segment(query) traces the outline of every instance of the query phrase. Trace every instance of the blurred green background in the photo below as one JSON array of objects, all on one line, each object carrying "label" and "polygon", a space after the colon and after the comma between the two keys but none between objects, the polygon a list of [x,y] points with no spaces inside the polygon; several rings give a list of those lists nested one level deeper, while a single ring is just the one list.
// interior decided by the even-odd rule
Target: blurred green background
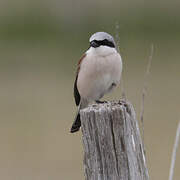
[{"label": "blurred green background", "polygon": [[[116,32],[116,24],[119,24],[119,46],[123,61],[123,80],[127,98],[132,102],[136,110],[138,120],[139,119],[143,82],[152,43],[154,44],[154,53],[152,62],[151,73],[148,79],[148,90],[145,100],[145,113],[144,118],[146,151],[150,177],[154,180],[163,180],[168,179],[171,155],[177,123],[180,118],[180,47],[180,14],[178,1],[162,0],[157,1],[129,0],[116,1],[102,0],[97,1],[71,0],[67,1],[47,0],[1,0],[0,5],[0,127],[0,179],[5,180],[83,180],[83,152],[81,140],[81,132],[74,134],[69,133],[76,109],[73,97],[73,84],[78,60],[89,46],[88,41],[91,34],[97,31],[105,31],[115,36]],[[177,155],[174,180],[178,180],[180,176],[180,149]],[[104,98],[108,100],[121,98],[121,87]]]}]

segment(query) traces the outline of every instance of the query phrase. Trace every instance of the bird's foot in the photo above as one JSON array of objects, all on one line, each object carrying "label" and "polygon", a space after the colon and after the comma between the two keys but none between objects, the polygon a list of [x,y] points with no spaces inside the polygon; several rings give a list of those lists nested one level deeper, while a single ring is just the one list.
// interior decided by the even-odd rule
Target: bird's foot
[{"label": "bird's foot", "polygon": [[96,100],[96,103],[99,104],[107,103],[107,101],[104,101]]}]

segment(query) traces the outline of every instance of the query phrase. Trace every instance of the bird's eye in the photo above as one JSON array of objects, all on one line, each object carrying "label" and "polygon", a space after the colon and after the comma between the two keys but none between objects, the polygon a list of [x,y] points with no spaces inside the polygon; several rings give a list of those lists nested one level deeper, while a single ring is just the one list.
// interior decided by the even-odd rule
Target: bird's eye
[{"label": "bird's eye", "polygon": [[96,48],[100,46],[101,44],[98,42],[100,41],[94,40],[90,42],[90,46]]},{"label": "bird's eye", "polygon": [[102,46],[103,45],[111,47],[115,47],[114,43],[106,39],[105,38],[102,42]]}]

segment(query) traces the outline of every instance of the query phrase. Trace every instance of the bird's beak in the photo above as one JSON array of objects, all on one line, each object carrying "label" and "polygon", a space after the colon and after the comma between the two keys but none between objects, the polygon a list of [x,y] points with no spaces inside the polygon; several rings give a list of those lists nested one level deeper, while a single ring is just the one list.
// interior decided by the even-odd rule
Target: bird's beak
[{"label": "bird's beak", "polygon": [[96,41],[91,41],[90,44],[90,46],[96,48],[100,46]]}]

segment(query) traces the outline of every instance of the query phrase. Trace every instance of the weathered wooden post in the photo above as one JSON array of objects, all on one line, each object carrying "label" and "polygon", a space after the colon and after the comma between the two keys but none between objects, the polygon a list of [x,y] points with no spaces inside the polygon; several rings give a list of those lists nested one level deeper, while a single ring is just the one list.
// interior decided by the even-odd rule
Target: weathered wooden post
[{"label": "weathered wooden post", "polygon": [[110,102],[102,104],[96,104],[92,105],[85,109],[81,111],[82,132],[83,136],[84,158],[85,179],[88,180],[148,180],[149,178],[141,139],[138,124],[133,106],[129,103],[122,101],[116,102]]}]

